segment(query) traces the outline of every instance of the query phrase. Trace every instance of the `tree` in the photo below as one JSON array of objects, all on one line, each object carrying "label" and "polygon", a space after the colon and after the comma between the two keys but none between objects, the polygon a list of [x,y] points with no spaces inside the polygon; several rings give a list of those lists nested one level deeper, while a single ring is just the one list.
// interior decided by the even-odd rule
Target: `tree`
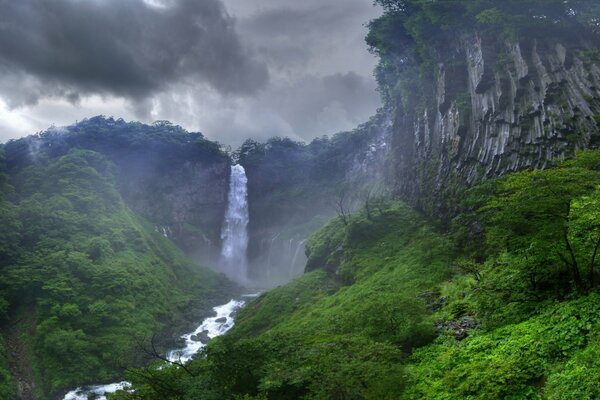
[{"label": "tree", "polygon": [[600,189],[597,188],[592,194],[583,196],[572,201],[570,210],[567,240],[571,242],[577,257],[582,265],[587,267],[587,282],[590,288],[594,287],[596,283],[596,265],[598,261],[600,249]]},{"label": "tree", "polygon": [[348,224],[351,211],[350,208],[350,197],[347,190],[344,188],[340,188],[336,191],[336,195],[333,199],[333,205],[335,209],[338,216],[346,227]]},{"label": "tree", "polygon": [[[548,285],[547,280],[557,279],[557,269],[560,265],[569,272],[571,282],[579,292],[583,292],[593,286],[593,279],[597,250],[596,243],[600,234],[600,227],[594,207],[598,203],[597,195],[589,195],[594,192],[600,175],[596,172],[579,166],[566,166],[540,171],[526,171],[514,174],[502,181],[499,187],[500,191],[482,210],[486,215],[488,232],[487,237],[489,243],[513,254],[518,254],[523,260],[523,266],[536,276],[531,279],[538,285]],[[585,276],[583,269],[588,269]]]}]

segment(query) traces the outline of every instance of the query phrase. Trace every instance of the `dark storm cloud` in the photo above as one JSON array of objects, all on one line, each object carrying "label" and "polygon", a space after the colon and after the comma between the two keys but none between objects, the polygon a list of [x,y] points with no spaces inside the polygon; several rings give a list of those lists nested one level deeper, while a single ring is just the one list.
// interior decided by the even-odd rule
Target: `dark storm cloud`
[{"label": "dark storm cloud", "polygon": [[365,10],[370,8],[370,2],[361,0],[345,0],[342,5],[336,1],[314,2],[301,8],[293,8],[288,1],[282,1],[279,8],[269,9],[239,21],[240,30],[250,37],[255,41],[255,45],[268,60],[276,64],[285,64],[298,63],[302,65],[307,63],[311,57],[327,57],[315,47],[315,42],[322,42],[338,41],[350,30],[352,34],[360,30],[361,25],[368,21],[364,18]]},{"label": "dark storm cloud", "polygon": [[349,19],[353,19],[361,15],[364,10],[364,2],[357,3],[348,2],[341,5],[330,2],[327,4],[322,4],[316,5],[310,8],[300,9],[296,9],[284,6],[279,9],[270,10],[256,15],[244,22],[246,27],[252,30],[257,34],[268,35],[277,34],[302,40],[309,36],[314,34],[321,35],[327,31],[338,31],[339,27],[347,24]]},{"label": "dark storm cloud", "polygon": [[172,1],[160,6],[152,6],[141,0],[0,0],[0,92],[11,105],[33,103],[42,97],[59,96],[76,102],[81,95],[104,94],[139,99],[165,89],[172,83],[203,81],[222,94],[250,94],[263,87],[268,79],[267,68],[244,49],[234,29],[233,21],[227,14],[220,0],[182,0]]},{"label": "dark storm cloud", "polygon": [[353,72],[335,74],[322,77],[312,76],[307,76],[297,82],[291,89],[295,96],[289,96],[283,91],[273,97],[279,104],[273,104],[291,125],[295,132],[304,137],[308,138],[328,133],[334,133],[344,121],[348,121],[351,125],[357,125],[367,119],[374,111],[373,105],[378,103],[379,98],[374,81],[361,76]]},{"label": "dark storm cloud", "polygon": [[50,125],[68,125],[77,120],[100,114],[147,122],[166,119],[192,130],[204,132],[208,137],[235,146],[248,137],[264,139],[274,135],[310,140],[316,136],[352,129],[369,118],[381,106],[372,72],[377,59],[367,51],[364,37],[367,32],[365,23],[381,14],[371,0],[0,0],[0,125],[0,141],[46,129]]}]

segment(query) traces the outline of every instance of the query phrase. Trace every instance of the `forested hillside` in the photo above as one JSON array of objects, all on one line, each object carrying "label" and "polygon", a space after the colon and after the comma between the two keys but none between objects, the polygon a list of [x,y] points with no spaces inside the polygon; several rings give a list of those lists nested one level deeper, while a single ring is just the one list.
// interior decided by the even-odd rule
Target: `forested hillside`
[{"label": "forested hillside", "polygon": [[[241,398],[388,399],[540,398],[557,399],[592,399],[598,397],[597,333],[599,329],[597,284],[600,273],[597,268],[600,233],[598,210],[600,171],[600,151],[589,151],[550,170],[521,172],[478,185],[463,194],[460,212],[447,232],[439,232],[405,204],[380,200],[345,220],[337,216],[312,237],[307,244],[310,271],[289,284],[263,294],[240,313],[233,332],[210,343],[205,358],[195,360],[184,369],[158,364],[130,375],[137,393],[148,399],[206,399]],[[120,394],[113,398],[127,399],[136,397]],[[470,226],[482,227],[476,235]]]},{"label": "forested hillside", "polygon": [[[19,386],[19,395],[25,397],[48,398],[53,393],[91,381],[104,381],[117,378],[124,367],[143,361],[135,341],[144,343],[167,324],[181,319],[184,308],[194,304],[195,310],[207,309],[219,295],[216,290],[223,290],[225,281],[209,271],[193,264],[148,221],[132,213],[123,200],[116,187],[115,165],[96,152],[73,149],[55,158],[41,154],[9,176],[2,174],[1,223],[3,227],[0,257],[0,282],[2,329],[11,359],[12,380],[7,380],[6,369],[1,369],[3,398],[11,398],[15,392],[15,379]],[[2,359],[0,368],[6,368],[6,359]]]},{"label": "forested hillside", "polygon": [[164,234],[171,238],[190,254],[205,262],[214,261],[220,249],[220,229],[225,211],[230,160],[218,143],[208,140],[200,133],[187,131],[166,121],[158,121],[151,125],[98,116],[67,127],[51,128],[39,134],[8,142],[6,146],[7,169],[11,174],[15,174],[39,158],[55,158],[66,154],[73,148],[91,150],[101,154],[116,166],[115,183],[121,195],[131,209],[152,222]]},{"label": "forested hillside", "polygon": [[[370,120],[352,131],[318,137],[307,143],[283,137],[246,141],[235,150],[162,120],[151,125],[98,116],[3,144],[0,154],[0,399],[53,400],[82,384],[130,381],[131,388],[107,395],[110,400],[423,399],[595,399],[600,397],[600,139],[600,5],[590,0],[375,0],[383,14],[369,23],[366,42],[379,61],[375,74],[384,104]],[[197,323],[214,306],[227,301],[208,328],[188,335],[201,351],[178,361],[160,355],[193,314]],[[242,309],[228,307],[244,289],[202,266],[202,262],[247,285]],[[158,333],[156,355],[139,347]],[[230,243],[237,265],[227,265],[223,243]]]},{"label": "forested hillside", "polygon": [[[371,22],[367,41],[380,59],[377,75],[385,104],[380,114],[392,120],[381,175],[389,192],[363,198],[354,214],[339,207],[335,216],[306,242],[306,273],[288,284],[264,293],[240,312],[232,332],[211,342],[202,357],[193,361],[185,369],[158,364],[130,373],[137,395],[119,393],[112,398],[183,399],[589,399],[598,398],[598,292],[600,152],[596,149],[599,132],[598,5],[588,1],[461,1],[380,0],[385,15]],[[355,184],[354,196],[364,188]],[[268,155],[269,147],[256,153]],[[270,175],[282,174],[276,167]]]},{"label": "forested hillside", "polygon": [[378,115],[350,132],[340,132],[331,137],[325,136],[314,139],[310,143],[296,142],[288,138],[272,138],[263,143],[248,139],[232,156],[246,169],[248,177],[248,197],[250,212],[248,258],[253,266],[254,273],[259,276],[268,273],[280,277],[279,283],[286,282],[290,277],[280,267],[291,264],[294,274],[304,269],[304,244],[309,237],[340,208],[349,211],[357,207],[367,197],[382,194],[385,190],[384,162],[387,151],[386,144],[389,134],[390,122],[382,115]]}]

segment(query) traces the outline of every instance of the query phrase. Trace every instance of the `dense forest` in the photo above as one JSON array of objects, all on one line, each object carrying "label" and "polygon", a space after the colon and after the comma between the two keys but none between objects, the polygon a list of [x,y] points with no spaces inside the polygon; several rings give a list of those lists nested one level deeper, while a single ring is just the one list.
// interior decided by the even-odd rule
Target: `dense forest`
[{"label": "dense forest", "polygon": [[[207,307],[206,301],[219,297],[216,287],[227,283],[211,272],[193,265],[171,242],[155,231],[150,222],[130,212],[115,187],[114,166],[97,153],[75,149],[55,159],[43,156],[11,177],[9,186],[4,173],[2,204],[2,239],[0,292],[6,340],[10,343],[18,376],[37,383],[29,389],[40,396],[90,380],[105,380],[118,377],[125,366],[141,362],[132,347],[132,338],[144,340],[181,316],[183,308],[196,301],[199,307]],[[3,371],[3,398],[11,398],[11,375]]]},{"label": "dense forest", "polygon": [[[600,4],[587,0],[376,0],[384,14],[368,23],[367,45],[380,60],[375,73],[384,105],[371,120],[349,132],[320,137],[306,143],[279,136],[263,141],[249,139],[234,150],[163,120],[150,125],[99,116],[0,145],[0,399],[53,400],[82,385],[127,380],[132,387],[107,395],[110,400],[423,399],[600,399],[600,115]],[[247,175],[247,250],[249,290],[218,272],[233,164],[242,165]],[[236,312],[233,329],[213,339],[187,364],[161,356],[189,326],[210,315],[210,308],[249,291],[260,292]],[[301,259],[300,271],[291,265]]]}]

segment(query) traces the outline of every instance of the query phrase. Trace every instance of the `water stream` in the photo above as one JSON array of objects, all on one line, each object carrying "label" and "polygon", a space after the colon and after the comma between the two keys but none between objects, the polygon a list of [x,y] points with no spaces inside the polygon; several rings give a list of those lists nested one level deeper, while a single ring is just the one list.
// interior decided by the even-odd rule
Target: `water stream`
[{"label": "water stream", "polygon": [[[228,205],[222,229],[221,271],[225,273],[228,277],[245,285],[248,281],[248,269],[247,256],[248,238],[247,227],[249,220],[249,215],[247,199],[247,178],[244,168],[240,165],[233,165],[231,169]],[[253,297],[257,295],[246,295],[241,299],[233,299],[227,303],[212,308],[216,315],[205,319],[194,331],[182,336],[185,346],[181,348],[169,351],[166,358],[171,361],[186,363],[192,359],[211,339],[225,333],[233,327],[235,312],[244,306],[248,297]],[[106,400],[106,394],[113,393],[119,390],[127,390],[131,385],[127,382],[120,382],[103,385],[92,385],[78,388],[67,393],[63,400],[87,400],[91,396],[98,400]],[[290,240],[290,254],[292,243]]]},{"label": "water stream", "polygon": [[221,233],[222,244],[221,259],[221,269],[228,277],[240,283],[245,284],[248,280],[248,266],[247,259],[248,237],[247,227],[249,220],[249,213],[247,199],[247,178],[243,166],[239,165],[235,165],[231,167],[230,180],[230,185],[228,197],[228,205]]},{"label": "water stream", "polygon": [[[185,344],[184,347],[172,350],[167,353],[167,360],[186,363],[192,359],[207,344],[209,340],[225,333],[234,326],[234,316],[237,310],[243,307],[248,299],[256,296],[259,294],[248,294],[237,300],[231,299],[228,303],[212,308],[216,315],[206,318],[193,332],[185,334],[181,336]],[[93,395],[95,400],[106,400],[106,394],[113,393],[119,390],[125,390],[130,386],[129,382],[124,381],[102,385],[91,385],[77,388],[67,393],[62,400],[86,400]]]}]

